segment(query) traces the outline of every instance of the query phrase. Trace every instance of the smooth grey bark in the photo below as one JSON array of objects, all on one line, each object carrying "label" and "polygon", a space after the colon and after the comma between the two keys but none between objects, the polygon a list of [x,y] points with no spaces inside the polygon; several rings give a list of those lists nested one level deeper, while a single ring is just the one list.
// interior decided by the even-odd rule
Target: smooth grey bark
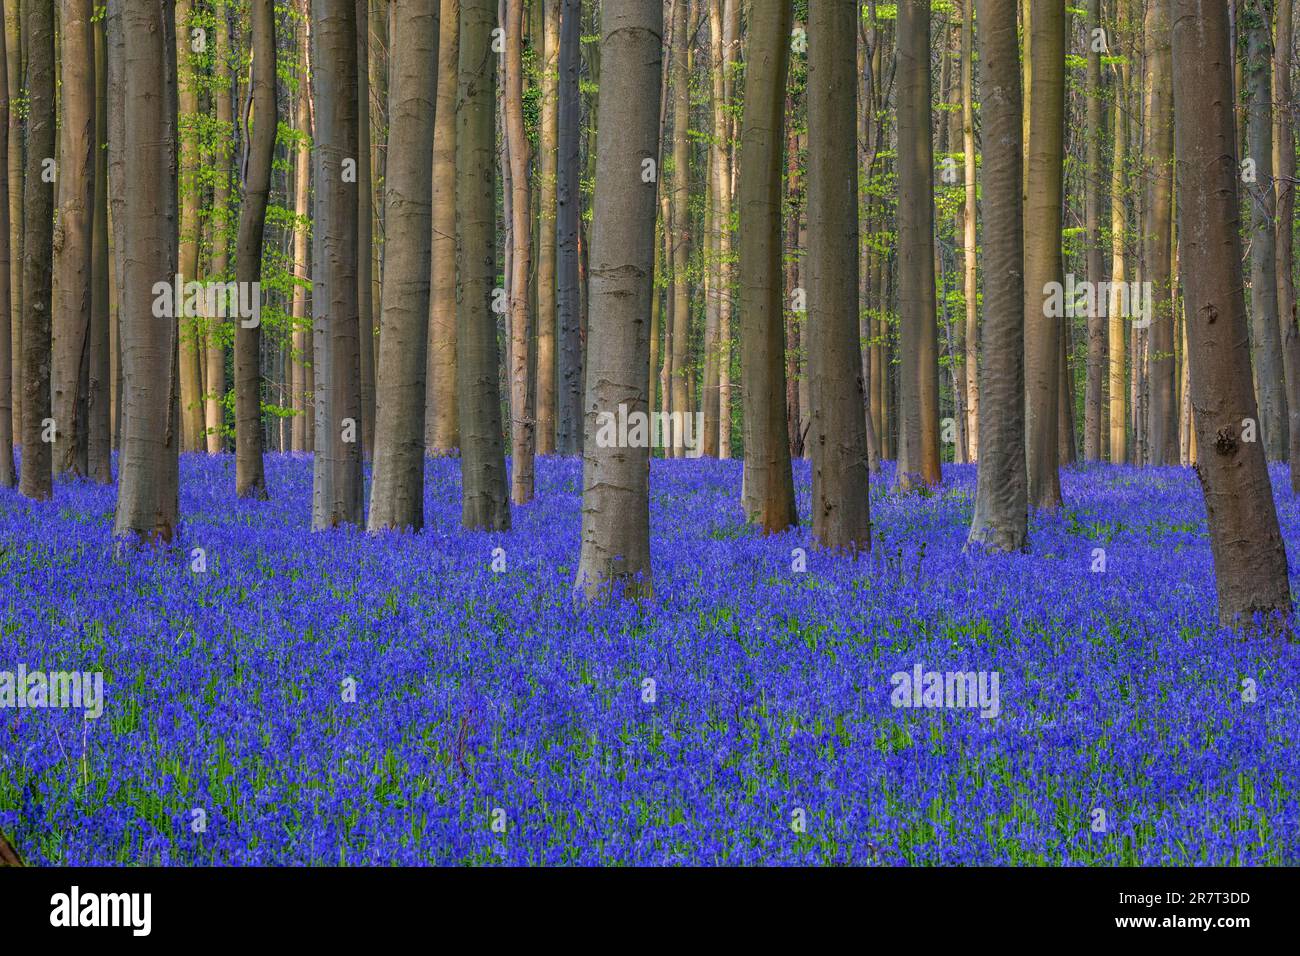
[{"label": "smooth grey bark", "polygon": [[579,179],[580,143],[579,74],[581,34],[581,0],[563,0],[558,66],[559,74],[557,132],[557,212],[556,219],[557,347],[558,367],[556,389],[556,452],[562,455],[578,455],[582,447],[582,347],[580,331],[579,250],[578,246],[581,200]]},{"label": "smooth grey bark", "polygon": [[312,445],[308,437],[313,428],[309,398],[309,367],[311,335],[311,319],[308,306],[308,284],[312,271],[309,215],[310,211],[311,145],[311,78],[310,74],[308,0],[296,0],[302,20],[297,40],[299,74],[295,126],[301,137],[296,150],[294,196],[296,224],[294,231],[294,267],[296,280],[291,299],[291,310],[293,326],[293,355],[291,397],[294,414],[290,431],[290,447],[293,452],[305,452]]},{"label": "smooth grey bark", "polygon": [[782,157],[785,146],[785,89],[787,80],[792,12],[786,4],[776,4],[756,12],[751,22],[747,51],[747,77],[741,128],[737,199],[739,210],[738,243],[739,314],[741,331],[744,461],[742,504],[748,521],[773,534],[798,524],[786,416],[786,348],[782,258]]},{"label": "smooth grey bark", "polygon": [[[14,442],[12,345],[11,329],[14,311],[12,306],[10,261],[11,256],[9,163],[8,158],[9,141],[6,136],[0,144],[0,487],[11,488],[16,486],[18,479],[13,450]],[[7,78],[0,88],[0,123],[7,128],[10,112],[10,104],[7,79],[8,74],[4,44],[0,42],[0,77]],[[0,21],[5,20],[4,0],[0,0]],[[0,834],[0,848],[4,845],[3,834]]]},{"label": "smooth grey bark", "polygon": [[821,547],[851,553],[870,550],[869,479],[864,410],[865,398],[858,340],[858,192],[856,123],[844,121],[857,112],[857,0],[821,0],[810,7],[808,34],[808,216],[811,224],[808,253],[808,368],[810,383],[813,536]]},{"label": "smooth grey bark", "polygon": [[980,211],[985,235],[983,318],[979,372],[979,461],[975,510],[967,544],[991,550],[1018,551],[1027,545],[1027,472],[1025,451],[1024,350],[1023,159],[1023,119],[1016,0],[977,0],[978,48],[981,66],[979,90],[983,128],[983,205]]},{"label": "smooth grey bark", "polygon": [[456,169],[457,80],[459,65],[459,0],[441,0],[438,64],[438,86],[432,159],[432,203],[431,286],[428,354],[426,444],[431,454],[442,455],[454,453],[460,444],[457,402],[456,255]]},{"label": "smooth grey bark", "polygon": [[394,5],[389,88],[389,156],[386,166],[386,231],[388,238],[382,281],[380,359],[377,373],[375,454],[368,530],[409,529],[417,531],[423,527],[425,409],[432,231],[432,182],[428,163],[433,150],[439,68],[439,0],[411,0]]},{"label": "smooth grey bark", "polygon": [[1170,465],[1179,463],[1177,394],[1171,264],[1173,239],[1173,135],[1172,66],[1169,39],[1169,0],[1149,0],[1145,24],[1147,51],[1147,100],[1145,123],[1148,171],[1144,234],[1146,245],[1143,276],[1151,283],[1153,307],[1149,337],[1148,461],[1152,465]]},{"label": "smooth grey bark", "polygon": [[1282,354],[1282,338],[1278,314],[1275,236],[1273,222],[1275,214],[1273,156],[1271,0],[1244,0],[1239,27],[1247,33],[1246,82],[1249,94],[1247,112],[1247,152],[1255,167],[1255,183],[1251,185],[1250,260],[1251,301],[1250,310],[1262,440],[1269,461],[1285,461],[1289,444],[1287,411]]},{"label": "smooth grey bark", "polygon": [[[122,380],[122,414],[115,538],[154,543],[171,543],[177,531],[181,418],[179,383],[179,319],[160,320],[153,315],[154,283],[171,284],[178,267],[178,99],[176,75],[174,9],[162,0],[108,0],[106,25],[110,67],[110,200],[113,204],[120,274],[119,293]],[[40,177],[29,168],[29,181]]]},{"label": "smooth grey bark", "polygon": [[1232,53],[1226,8],[1199,0],[1173,0],[1172,35],[1176,151],[1179,166],[1178,199],[1191,394],[1199,453],[1197,472],[1203,490],[1216,579],[1220,621],[1225,625],[1248,624],[1256,614],[1291,616],[1291,602],[1287,564],[1262,443],[1242,441],[1243,423],[1258,414],[1252,383],[1242,271],[1238,165],[1232,91]]},{"label": "smooth grey bark", "polygon": [[359,165],[357,58],[357,12],[355,0],[312,0],[312,59],[315,66],[313,248],[313,358],[315,423],[313,485],[313,531],[363,522],[362,417],[358,297],[358,200],[361,175],[345,175],[345,166]]},{"label": "smooth grey bark", "polygon": [[524,0],[506,0],[503,118],[510,175],[511,217],[508,298],[508,361],[510,396],[511,496],[513,504],[526,504],[533,499],[535,477],[534,458],[537,445],[537,423],[532,413],[533,366],[530,361],[532,269],[532,199],[529,186],[530,146],[524,122],[522,47],[524,29]]},{"label": "smooth grey bark", "polygon": [[355,155],[356,166],[357,212],[356,216],[357,242],[358,359],[361,414],[358,425],[363,456],[367,461],[373,457],[375,413],[375,378],[374,289],[376,248],[374,231],[375,207],[374,193],[376,172],[374,168],[371,120],[370,0],[356,0],[356,53],[357,145]]},{"label": "smooth grey bark", "polygon": [[461,0],[456,152],[457,266],[459,282],[457,305],[457,389],[460,423],[462,495],[462,525],[467,529],[508,530],[511,519],[502,429],[496,316],[491,308],[497,274],[496,240],[496,136],[495,125],[497,54],[492,50],[492,31],[497,25],[496,0]]},{"label": "smooth grey bark", "polygon": [[[278,120],[274,17],[273,0],[253,0],[251,9],[253,54],[251,95],[253,107],[246,164],[236,246],[236,280],[246,289],[261,280],[266,214]],[[266,498],[261,419],[261,323],[239,318],[235,332],[236,492],[240,498]]]},{"label": "smooth grey bark", "polygon": [[46,181],[46,162],[54,160],[56,148],[54,18],[53,3],[30,3],[25,10],[28,106],[24,214],[25,245],[23,278],[25,314],[23,320],[23,453],[19,492],[32,499],[52,498],[52,445],[45,440],[47,418],[51,419],[51,308],[53,243],[54,183]]},{"label": "smooth grey bark", "polygon": [[103,18],[94,25],[95,100],[92,247],[91,280],[92,285],[88,379],[87,384],[87,461],[89,477],[100,483],[109,484],[113,481],[111,408],[112,398],[111,380],[113,340],[111,335],[110,268],[108,222],[107,138],[108,134],[107,79],[107,56]]},{"label": "smooth grey bark", "polygon": [[[25,313],[23,301],[23,254],[25,242],[23,205],[24,199],[24,132],[21,111],[11,106],[7,128],[8,155],[10,250],[11,329],[10,334],[11,360],[12,432],[16,442],[21,443],[22,437],[23,354],[21,334],[23,317]],[[22,0],[7,0],[4,18],[7,82],[7,94],[12,105],[21,94],[23,80],[22,19]]]},{"label": "smooth grey bark", "polygon": [[605,0],[601,14],[602,85],[599,102],[606,119],[599,125],[590,268],[591,323],[589,327],[580,562],[574,592],[587,601],[610,595],[618,587],[626,595],[648,595],[653,587],[649,541],[649,442],[611,441],[601,435],[601,424],[620,417],[621,408],[630,416],[649,412],[649,333],[655,249],[656,183],[644,181],[643,169],[659,155],[659,132],[663,19],[662,6],[638,0]]},{"label": "smooth grey bark", "polygon": [[59,42],[60,102],[57,190],[59,204],[54,247],[59,292],[52,317],[52,413],[56,426],[53,460],[54,475],[68,473],[82,478],[88,474],[87,447],[87,397],[84,383],[88,379],[92,288],[92,234],[94,207],[94,71],[93,4],[88,0],[60,0]]},{"label": "smooth grey bark", "polygon": [[[1101,52],[1093,37],[1093,31],[1101,28],[1101,0],[1087,0],[1085,27],[1086,46],[1085,165],[1085,213],[1087,277],[1096,289],[1105,278],[1100,227],[1102,191],[1101,185],[1104,172],[1101,144],[1103,122]],[[1084,458],[1088,461],[1100,461],[1102,456],[1103,379],[1106,373],[1106,312],[1097,302],[1087,318],[1087,349],[1085,395]]]}]

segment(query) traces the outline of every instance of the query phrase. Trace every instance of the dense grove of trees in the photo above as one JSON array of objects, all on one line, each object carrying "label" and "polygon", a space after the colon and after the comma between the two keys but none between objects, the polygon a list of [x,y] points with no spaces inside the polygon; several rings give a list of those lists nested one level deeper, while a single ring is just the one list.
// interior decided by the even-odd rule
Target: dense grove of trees
[{"label": "dense grove of trees", "polygon": [[[119,481],[116,533],[170,542],[178,525],[178,453],[235,453],[235,495],[276,496],[262,463],[267,451],[314,454],[312,528],[421,529],[425,455],[460,456],[465,528],[503,530],[536,493],[536,455],[585,456],[579,592],[592,597],[621,581],[649,594],[648,463],[651,455],[744,458],[743,516],[769,534],[797,524],[792,461],[811,460],[813,537],[845,555],[871,548],[868,487],[882,460],[897,460],[892,492],[921,495],[942,484],[945,463],[979,463],[971,546],[1005,551],[1032,548],[1029,513],[1063,509],[1060,469],[1087,463],[1196,466],[1206,494],[1224,621],[1291,609],[1267,463],[1289,461],[1300,493],[1300,330],[1295,320],[1293,0],[1090,0],[1075,6],[1032,0],[663,0],[7,0],[0,81],[0,260],[0,447],[0,482],[47,500],[61,475],[104,482]],[[664,415],[663,442],[600,442],[602,422],[628,413]]]}]

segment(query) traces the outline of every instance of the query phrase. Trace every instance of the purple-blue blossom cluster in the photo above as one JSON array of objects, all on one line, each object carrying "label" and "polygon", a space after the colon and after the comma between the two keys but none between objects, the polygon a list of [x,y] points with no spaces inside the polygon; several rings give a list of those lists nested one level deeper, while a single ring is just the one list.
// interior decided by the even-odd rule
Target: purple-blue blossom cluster
[{"label": "purple-blue blossom cluster", "polygon": [[[654,460],[651,471],[654,601],[580,609],[571,599],[579,545],[581,466],[576,460],[538,459],[537,502],[514,510],[514,530],[500,535],[461,531],[457,461],[428,463],[427,531],[418,535],[309,532],[310,459],[268,456],[269,503],[236,500],[232,458],[185,455],[182,462],[182,541],[171,553],[113,557],[113,489],[67,481],[46,504],[0,490],[0,669],[104,672],[104,716],[88,721],[76,710],[0,709],[0,824],[34,864],[758,864],[1252,864],[1300,862],[1300,650],[1281,637],[1243,637],[1218,629],[1204,509],[1191,471],[1100,466],[1063,471],[1065,511],[1032,519],[1030,553],[976,557],[963,551],[973,505],[974,466],[947,466],[944,486],[931,495],[891,496],[889,471],[872,482],[873,553],[856,561],[816,552],[806,528],[765,539],[746,526],[739,506],[740,462]],[[900,708],[891,703],[891,675],[923,670],[997,672],[1000,702],[996,718],[972,709]],[[1282,527],[1293,556],[1300,547],[1300,503],[1274,473]],[[801,515],[808,516],[809,471],[796,465]]]}]

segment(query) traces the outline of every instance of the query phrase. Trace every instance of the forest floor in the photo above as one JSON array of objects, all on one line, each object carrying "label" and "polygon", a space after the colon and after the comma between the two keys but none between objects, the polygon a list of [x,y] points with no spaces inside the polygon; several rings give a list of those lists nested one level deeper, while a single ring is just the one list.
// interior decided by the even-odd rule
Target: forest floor
[{"label": "forest floor", "polygon": [[[1271,636],[1243,640],[1214,626],[1214,589],[1201,495],[1191,470],[1099,466],[1064,470],[1065,511],[1032,519],[1029,554],[975,557],[962,552],[973,506],[974,466],[945,466],[945,485],[931,496],[891,497],[888,471],[872,484],[873,553],[855,562],[812,550],[807,528],[763,539],[742,522],[739,461],[655,461],[652,467],[653,603],[576,609],[570,597],[579,549],[580,462],[539,458],[537,501],[514,509],[514,531],[498,534],[461,532],[457,461],[429,462],[425,534],[310,533],[311,460],[304,456],[268,456],[269,503],[236,501],[232,457],[182,457],[182,546],[168,554],[112,558],[112,488],[60,482],[54,502],[35,504],[0,490],[0,670],[103,672],[103,716],[90,720],[77,710],[0,709],[0,826],[33,864],[806,863],[1300,864],[1300,645]],[[975,672],[986,695],[980,706],[910,707],[900,678],[933,671]],[[1300,553],[1300,504],[1278,469],[1273,477],[1294,578]],[[809,468],[796,465],[801,517],[808,518]]]}]

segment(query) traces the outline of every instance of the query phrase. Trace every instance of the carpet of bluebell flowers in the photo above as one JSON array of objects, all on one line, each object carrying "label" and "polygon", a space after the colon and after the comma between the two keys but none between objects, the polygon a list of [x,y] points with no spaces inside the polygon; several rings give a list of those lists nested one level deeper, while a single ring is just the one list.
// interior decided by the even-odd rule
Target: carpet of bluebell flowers
[{"label": "carpet of bluebell flowers", "polygon": [[[653,602],[579,608],[570,597],[579,547],[580,462],[539,458],[536,502],[515,509],[510,533],[467,533],[459,528],[459,469],[455,459],[428,462],[427,531],[418,535],[310,532],[310,458],[268,456],[269,503],[236,501],[232,457],[182,456],[181,545],[169,552],[116,557],[111,536],[114,489],[62,481],[52,502],[34,503],[0,490],[0,669],[103,671],[106,701],[98,721],[73,710],[0,710],[0,825],[35,864],[1242,864],[1300,864],[1300,646],[1279,635],[1244,638],[1215,626],[1214,586],[1201,495],[1191,470],[1100,466],[1063,471],[1064,511],[1032,518],[1030,553],[979,557],[963,551],[973,505],[975,466],[945,466],[945,484],[931,495],[891,496],[889,467],[872,482],[873,553],[856,561],[816,552],[807,528],[762,538],[742,521],[739,461],[655,460],[652,467]],[[1001,713],[892,706],[891,674],[924,669],[998,672]],[[1277,470],[1274,489],[1295,575],[1300,544],[1300,505]],[[809,514],[809,467],[795,466],[801,515]],[[194,571],[193,549],[203,549],[207,571]]]}]

